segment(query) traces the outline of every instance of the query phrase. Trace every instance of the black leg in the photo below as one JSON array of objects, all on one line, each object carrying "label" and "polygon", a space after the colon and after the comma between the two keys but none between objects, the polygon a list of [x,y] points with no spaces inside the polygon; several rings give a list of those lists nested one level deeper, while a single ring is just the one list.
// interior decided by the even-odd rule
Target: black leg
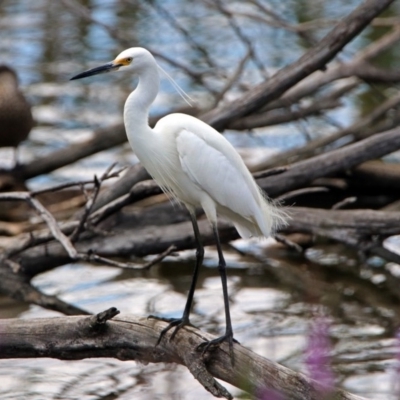
[{"label": "black leg", "polygon": [[220,273],[222,285],[224,302],[226,325],[226,330],[224,335],[220,337],[210,341],[203,342],[198,346],[198,350],[202,351],[203,354],[209,349],[218,345],[225,341],[228,341],[230,355],[232,364],[234,364],[233,342],[237,342],[233,337],[233,332],[230,314],[229,301],[228,290],[227,286],[226,263],[223,254],[219,237],[218,231],[216,226],[213,226],[213,230],[215,237],[219,260],[218,268]]},{"label": "black leg", "polygon": [[189,318],[190,312],[192,307],[194,294],[198,277],[199,269],[203,262],[204,254],[204,248],[201,239],[196,217],[194,214],[190,213],[193,228],[196,242],[197,246],[196,255],[196,261],[192,279],[186,303],[183,314],[181,318],[171,318],[167,319],[151,316],[149,317],[165,320],[169,322],[169,325],[161,331],[159,338],[156,345],[158,345],[165,334],[171,329],[175,327],[171,335],[170,340],[174,338],[179,329],[186,325],[191,325]]}]

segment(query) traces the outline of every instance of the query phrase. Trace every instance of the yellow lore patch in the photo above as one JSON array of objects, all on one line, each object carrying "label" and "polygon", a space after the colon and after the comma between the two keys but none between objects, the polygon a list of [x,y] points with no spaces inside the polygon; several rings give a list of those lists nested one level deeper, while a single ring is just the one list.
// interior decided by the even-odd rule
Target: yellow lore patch
[{"label": "yellow lore patch", "polygon": [[126,57],[128,58],[122,58],[114,60],[113,64],[126,66],[130,64],[132,62],[132,58],[130,57]]}]

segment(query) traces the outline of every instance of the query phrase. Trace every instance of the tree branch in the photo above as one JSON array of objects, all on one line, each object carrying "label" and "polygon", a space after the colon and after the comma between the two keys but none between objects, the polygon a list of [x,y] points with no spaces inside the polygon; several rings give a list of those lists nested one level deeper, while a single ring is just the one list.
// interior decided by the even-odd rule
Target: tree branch
[{"label": "tree branch", "polygon": [[[16,319],[2,319],[0,326],[0,358],[15,358],[48,357],[69,360],[73,360],[96,357],[113,357],[124,361],[133,360],[145,363],[176,363],[186,366],[197,380],[216,397],[232,398],[228,391],[213,378],[218,378],[252,394],[263,388],[275,389],[286,398],[297,400],[321,400],[321,395],[318,390],[318,384],[307,377],[269,360],[236,343],[234,345],[235,366],[231,364],[229,350],[224,344],[210,353],[206,353],[204,358],[194,349],[205,340],[212,340],[214,336],[192,327],[186,327],[178,331],[173,341],[166,337],[156,346],[157,341],[162,329],[166,327],[168,323],[153,319],[122,316],[109,320],[119,312],[112,308],[95,316],[87,317],[71,317],[22,320]],[[340,390],[335,390],[330,398],[345,400],[361,400],[362,398]]]}]

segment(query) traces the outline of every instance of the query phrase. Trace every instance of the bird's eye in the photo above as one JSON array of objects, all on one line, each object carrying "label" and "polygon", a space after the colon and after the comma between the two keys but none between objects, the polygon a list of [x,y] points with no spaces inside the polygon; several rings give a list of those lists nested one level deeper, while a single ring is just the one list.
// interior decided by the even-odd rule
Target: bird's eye
[{"label": "bird's eye", "polygon": [[133,59],[132,57],[128,57],[124,60],[126,60],[126,62],[131,63]]}]

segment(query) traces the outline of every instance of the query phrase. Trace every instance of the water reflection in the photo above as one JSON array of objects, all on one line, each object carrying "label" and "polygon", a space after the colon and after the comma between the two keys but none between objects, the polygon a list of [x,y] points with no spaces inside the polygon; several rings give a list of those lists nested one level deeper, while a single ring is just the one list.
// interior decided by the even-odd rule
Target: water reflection
[{"label": "water reflection", "polygon": [[[269,248],[268,253],[276,260],[272,264],[255,262],[266,249],[261,245],[253,246],[255,258],[249,263],[250,254],[244,257],[233,251],[228,252],[227,259],[237,267],[229,269],[229,286],[232,303],[232,316],[236,339],[260,354],[299,370],[304,370],[304,354],[311,317],[322,310],[332,316],[333,367],[337,378],[345,388],[378,399],[387,396],[391,381],[387,371],[395,352],[394,339],[387,338],[387,323],[390,316],[376,315],[376,305],[369,305],[365,300],[359,280],[344,272],[342,278],[324,269],[329,265],[289,263],[287,251],[281,248]],[[117,393],[119,398],[157,396],[163,393],[171,398],[210,398],[183,368],[172,366],[145,366],[113,360],[86,360],[79,362],[64,362],[52,360],[28,360],[21,363],[12,360],[12,373],[9,368],[11,361],[0,361],[0,373],[5,383],[0,390],[0,394],[7,398],[7,393],[18,393],[23,380],[29,382],[29,398],[72,398],[79,392],[79,398],[98,398]],[[68,265],[35,277],[34,284],[48,294],[56,294],[63,300],[93,312],[101,311],[114,305],[124,313],[140,315],[155,313],[165,316],[180,316],[193,265],[193,252],[188,260],[188,251],[178,263],[173,257],[149,271],[123,270],[102,266]],[[192,320],[195,324],[210,332],[220,333],[224,325],[223,306],[218,272],[211,257],[206,268],[201,271]],[[24,318],[55,316],[55,312],[33,306],[19,315]],[[379,296],[379,288],[372,288],[368,293],[369,298]],[[379,392],[384,389],[386,396],[380,397]],[[364,386],[366,373],[368,377],[368,385]],[[51,385],[43,383],[48,379],[52,381]],[[176,381],[173,386],[169,385],[171,379]],[[380,309],[383,315],[383,303]],[[233,393],[240,393],[234,388]]]},{"label": "water reflection", "polygon": [[[210,89],[223,86],[223,68],[232,73],[245,50],[224,19],[204,3],[180,0],[146,2],[129,0],[101,1],[3,0],[0,9],[0,26],[2,30],[0,62],[12,63],[17,70],[26,92],[35,106],[34,113],[38,123],[29,142],[22,148],[22,157],[29,160],[88,137],[95,127],[120,122],[125,98],[133,83],[129,76],[103,75],[101,79],[83,84],[72,84],[68,80],[74,73],[112,59],[124,47],[142,45],[164,55],[160,61],[183,88],[205,103],[210,100]],[[393,339],[400,310],[397,291],[398,266],[375,263],[360,267],[358,256],[338,246],[319,244],[307,250],[306,259],[277,246],[266,248],[264,243],[239,241],[233,244],[242,254],[231,249],[227,254],[233,325],[238,340],[258,353],[298,370],[304,370],[303,354],[310,324],[316,311],[323,311],[332,318],[333,365],[338,383],[349,390],[376,399],[390,399],[392,377],[390,369],[395,363],[396,351]],[[97,399],[101,398],[136,399],[163,398],[211,399],[184,368],[177,366],[147,365],[111,360],[89,360],[69,362],[41,359],[40,360],[0,360],[0,398],[59,399]],[[123,312],[138,315],[157,313],[164,316],[180,316],[193,269],[193,252],[188,252],[169,259],[149,271],[133,271],[81,264],[67,265],[36,277],[33,283],[47,294],[56,294],[63,300],[95,313],[114,305]],[[247,19],[242,31],[256,46],[259,62],[268,68],[261,72],[253,61],[248,68],[243,85],[262,81],[267,74],[296,59],[310,44],[289,32]],[[219,333],[224,324],[222,297],[214,250],[209,248],[195,298],[193,323],[210,332]],[[92,157],[30,182],[31,187],[46,185],[53,181],[83,178],[101,173],[115,160],[124,165],[135,162],[135,155],[121,147]],[[353,8],[357,1],[310,2],[273,0],[265,4],[292,22],[300,22],[315,18],[337,18]],[[244,147],[267,146],[274,150],[301,144],[305,138],[298,126],[293,125],[264,130],[257,136],[229,133],[230,140]],[[0,317],[41,317],[59,315],[54,312],[1,298]],[[166,80],[153,112],[167,110],[180,99]],[[360,109],[352,107],[333,112],[328,115],[343,124],[359,112],[366,112],[368,98],[362,95]],[[200,81],[178,68],[177,63],[194,73],[212,71],[221,74],[221,80],[206,74]],[[393,280],[392,290],[381,291],[381,283]],[[1,163],[12,161],[6,150],[1,149]],[[389,54],[387,62],[396,63],[398,54]],[[356,40],[345,52],[352,52],[360,43]],[[191,32],[195,42],[188,41],[185,31]],[[365,40],[375,38],[375,31],[370,31]],[[229,388],[233,394],[239,395],[237,389]],[[205,45],[208,51],[208,58],[202,50]]]}]

